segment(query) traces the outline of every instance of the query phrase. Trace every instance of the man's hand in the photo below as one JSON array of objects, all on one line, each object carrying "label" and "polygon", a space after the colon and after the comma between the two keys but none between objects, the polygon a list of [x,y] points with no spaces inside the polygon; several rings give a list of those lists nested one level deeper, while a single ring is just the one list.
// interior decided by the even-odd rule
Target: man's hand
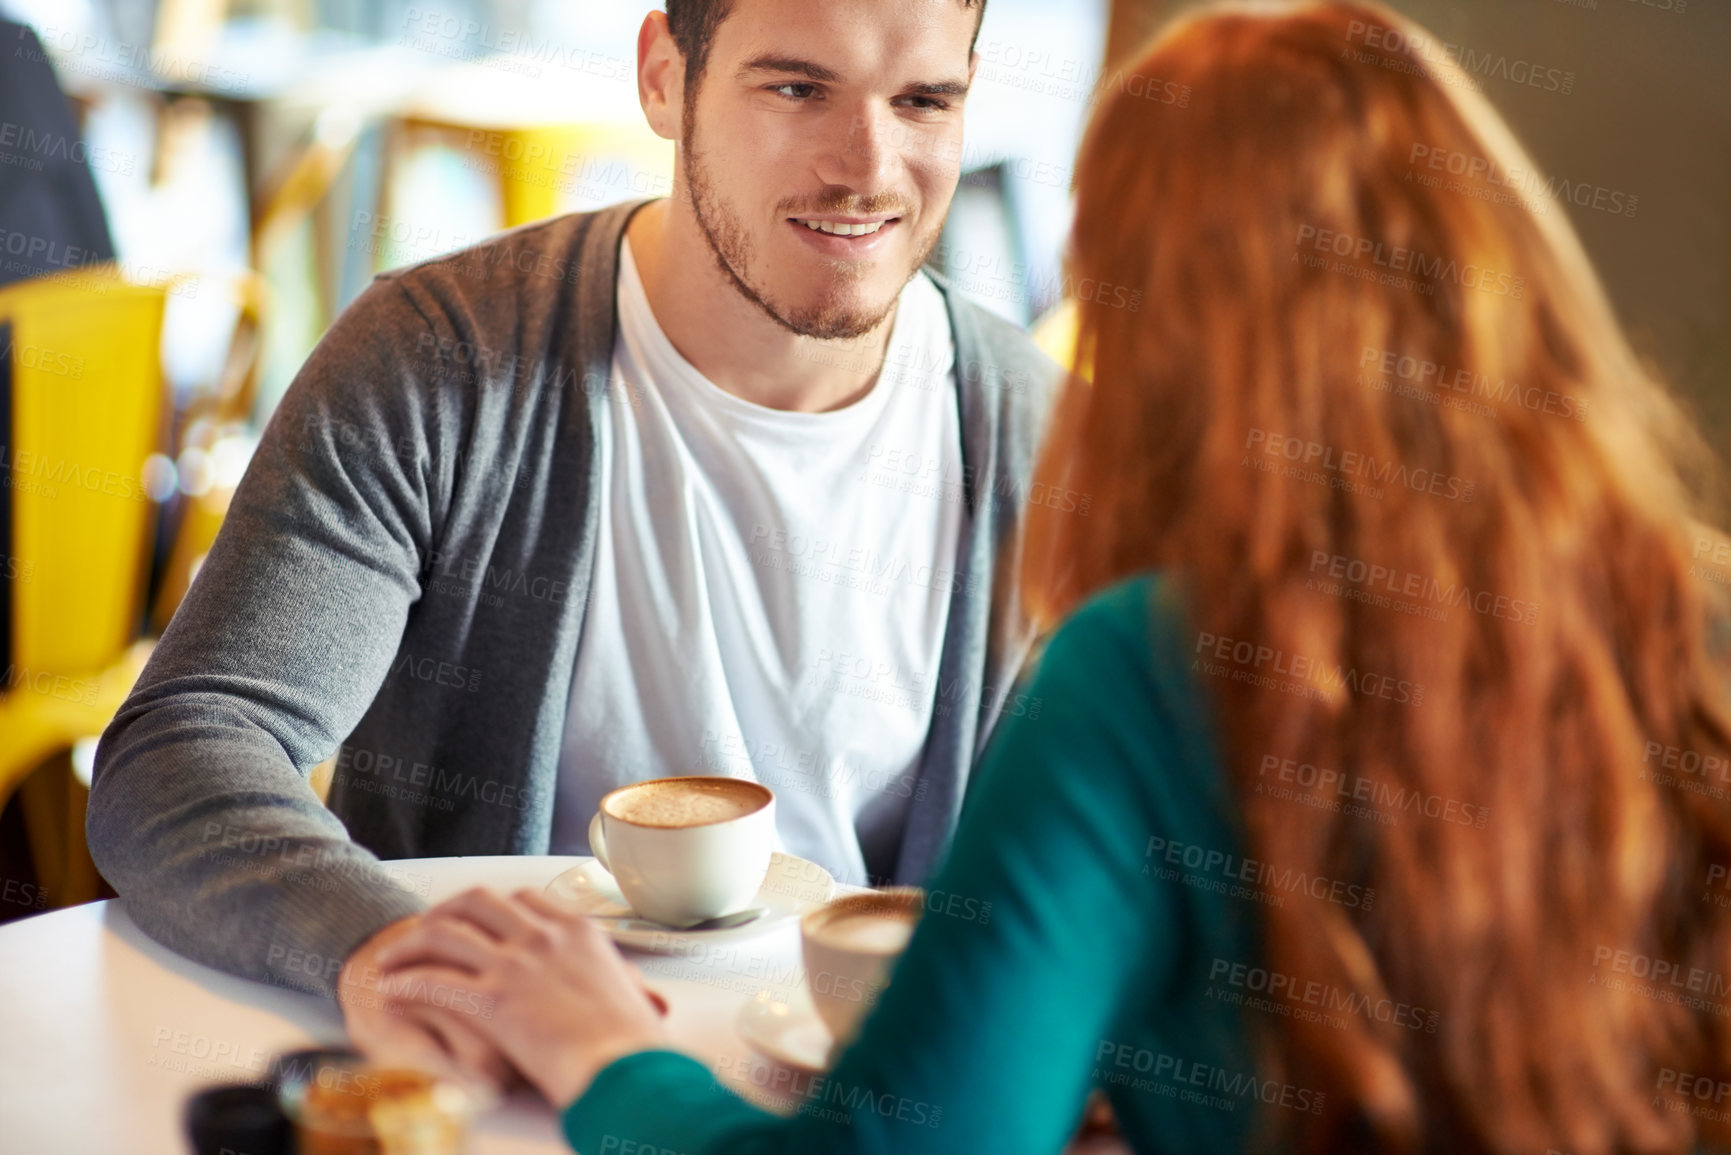
[{"label": "man's hand", "polygon": [[390,976],[377,960],[381,951],[417,927],[424,916],[413,916],[390,924],[373,935],[350,955],[338,977],[337,995],[352,1045],[371,1061],[409,1066],[454,1078],[487,1094],[501,1095],[521,1079],[504,1054],[457,1016],[436,1014],[431,1007],[392,1001]]}]

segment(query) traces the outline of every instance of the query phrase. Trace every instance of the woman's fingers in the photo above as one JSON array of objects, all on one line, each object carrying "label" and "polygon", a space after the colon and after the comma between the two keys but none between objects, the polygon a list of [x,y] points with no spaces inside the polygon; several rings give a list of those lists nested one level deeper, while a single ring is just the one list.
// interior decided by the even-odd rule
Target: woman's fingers
[{"label": "woman's fingers", "polygon": [[390,969],[417,964],[445,964],[478,974],[496,957],[499,945],[468,920],[453,918],[428,918],[379,951],[376,960],[379,966]]},{"label": "woman's fingers", "polygon": [[506,897],[485,888],[475,887],[437,905],[427,912],[427,918],[458,918],[468,921],[495,939],[508,942],[519,942],[535,938],[545,932],[540,919]]},{"label": "woman's fingers", "polygon": [[422,1004],[482,1018],[491,1017],[494,1001],[477,976],[454,968],[433,964],[419,964],[390,971],[381,981],[381,992],[392,1004],[403,1005]]},{"label": "woman's fingers", "polygon": [[580,912],[569,906],[556,903],[546,897],[543,893],[532,888],[524,887],[514,892],[512,898],[536,914],[557,922],[570,922],[576,919],[587,919]]},{"label": "woman's fingers", "polygon": [[416,1006],[406,1012],[423,1025],[439,1042],[449,1057],[452,1066],[466,1079],[494,1094],[503,1094],[516,1079],[517,1073],[507,1057],[489,1040],[485,1038],[461,1017],[435,1008]]},{"label": "woman's fingers", "polygon": [[603,950],[611,954],[618,954],[611,939],[599,926],[597,920],[572,907],[556,903],[535,891],[523,887],[513,894],[510,899],[532,916],[562,928],[566,934],[576,936],[566,942],[581,949]]}]

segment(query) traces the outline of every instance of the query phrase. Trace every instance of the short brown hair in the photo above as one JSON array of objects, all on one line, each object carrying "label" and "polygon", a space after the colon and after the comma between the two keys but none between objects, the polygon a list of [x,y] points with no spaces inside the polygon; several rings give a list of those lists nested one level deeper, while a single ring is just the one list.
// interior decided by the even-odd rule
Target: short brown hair
[{"label": "short brown hair", "polygon": [[[694,92],[705,68],[717,29],[732,11],[733,0],[664,0],[670,32],[686,62],[686,86],[689,92]],[[987,0],[959,0],[965,8],[979,8],[982,23]],[[977,40],[980,25],[977,21],[974,40],[970,45],[970,51]]]}]

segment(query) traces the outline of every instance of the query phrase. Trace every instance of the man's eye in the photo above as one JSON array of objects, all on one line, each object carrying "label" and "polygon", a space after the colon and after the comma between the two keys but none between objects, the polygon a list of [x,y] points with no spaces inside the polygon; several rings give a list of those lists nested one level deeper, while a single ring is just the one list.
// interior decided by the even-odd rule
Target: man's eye
[{"label": "man's eye", "polygon": [[903,98],[905,106],[921,112],[940,112],[948,109],[950,105],[948,101],[941,98],[922,96],[910,96]]},{"label": "man's eye", "polygon": [[771,90],[777,93],[798,100],[803,100],[815,95],[816,89],[814,85],[807,83],[789,83],[775,86]]}]

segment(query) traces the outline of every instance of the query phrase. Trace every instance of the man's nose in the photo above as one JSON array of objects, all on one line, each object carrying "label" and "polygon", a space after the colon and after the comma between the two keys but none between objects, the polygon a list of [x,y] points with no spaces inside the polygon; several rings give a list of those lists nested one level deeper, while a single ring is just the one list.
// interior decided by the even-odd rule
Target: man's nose
[{"label": "man's nose", "polygon": [[841,130],[832,136],[830,146],[823,152],[818,174],[826,184],[849,187],[867,196],[892,184],[898,162],[897,136],[900,126],[889,110],[855,109]]}]

